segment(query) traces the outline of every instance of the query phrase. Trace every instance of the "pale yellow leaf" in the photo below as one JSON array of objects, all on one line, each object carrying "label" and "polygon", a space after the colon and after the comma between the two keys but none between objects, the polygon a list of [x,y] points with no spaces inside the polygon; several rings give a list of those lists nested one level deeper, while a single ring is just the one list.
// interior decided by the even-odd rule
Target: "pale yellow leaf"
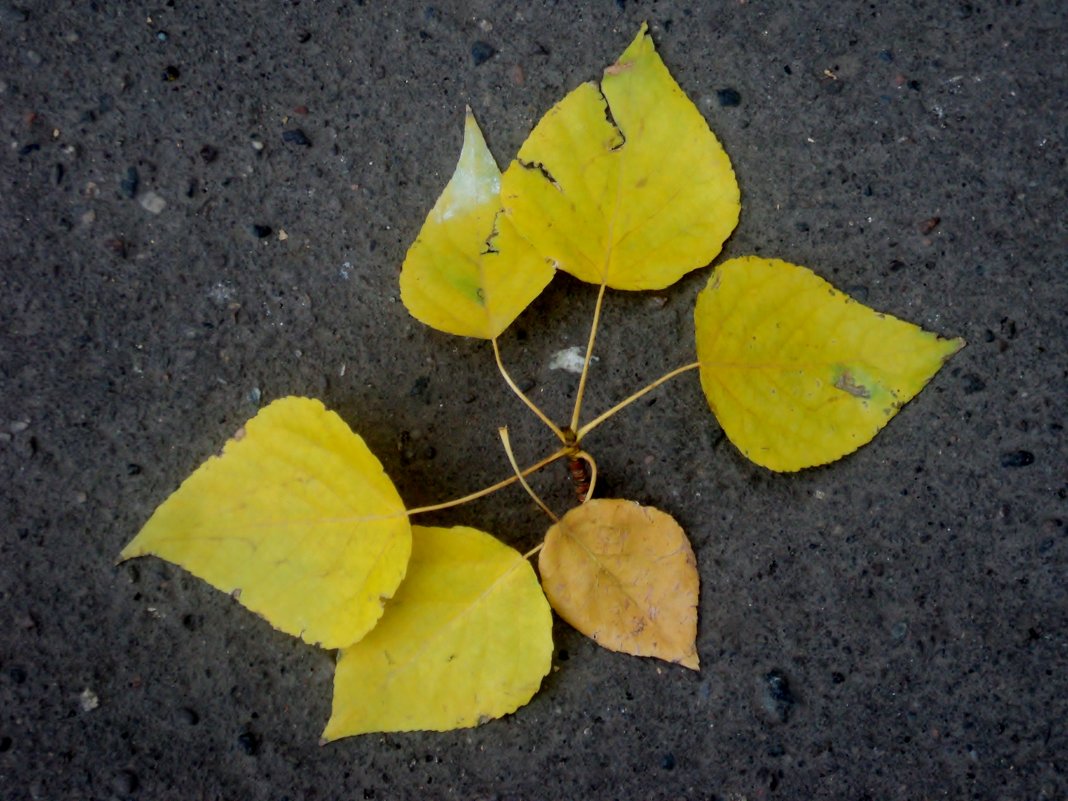
[{"label": "pale yellow leaf", "polygon": [[464,527],[447,529],[413,526],[413,548],[408,574],[378,626],[361,641],[339,653],[332,714],[323,735],[324,741],[373,731],[447,730],[471,726],[512,712],[529,701],[550,669],[552,652],[552,615],[530,564],[518,552],[481,531]]},{"label": "pale yellow leaf", "polygon": [[737,223],[740,209],[739,189],[728,157],[700,112],[681,90],[658,55],[645,25],[616,63],[606,69],[600,88],[590,82],[577,87],[541,119],[502,178],[501,196],[508,215],[521,235],[561,268],[584,281],[627,290],[656,289],[671,285],[684,274],[711,262]]},{"label": "pale yellow leaf", "polygon": [[698,298],[695,313],[697,347],[702,386],[713,413],[729,438],[750,460],[776,471],[792,471],[833,461],[866,444],[927,383],[948,358],[964,346],[962,339],[945,339],[911,324],[875,311],[851,299],[806,268],[778,260],[750,256],[731,260],[719,265]]},{"label": "pale yellow leaf", "polygon": [[407,254],[400,277],[401,299],[411,314],[425,324],[448,333],[488,339],[497,336],[536,298],[555,273],[552,265],[517,234],[509,220],[500,215],[500,172],[471,111],[467,111],[463,149],[453,176],[426,219],[420,233]]},{"label": "pale yellow leaf", "polygon": [[151,554],[173,562],[239,600],[278,629],[329,649],[352,644],[373,627],[382,613],[383,601],[393,594],[404,575],[411,547],[411,532],[403,503],[381,465],[358,435],[317,400],[289,396],[264,407],[225,447],[221,455],[209,458],[159,508],[121,554],[121,560]]}]

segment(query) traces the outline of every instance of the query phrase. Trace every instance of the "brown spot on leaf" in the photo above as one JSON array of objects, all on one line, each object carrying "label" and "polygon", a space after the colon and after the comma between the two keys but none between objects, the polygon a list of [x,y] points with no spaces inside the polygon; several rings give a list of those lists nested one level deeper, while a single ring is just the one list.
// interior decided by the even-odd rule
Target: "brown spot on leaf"
[{"label": "brown spot on leaf", "polygon": [[871,391],[865,386],[856,384],[850,371],[846,370],[834,381],[834,387],[855,397],[867,399],[871,397]]}]

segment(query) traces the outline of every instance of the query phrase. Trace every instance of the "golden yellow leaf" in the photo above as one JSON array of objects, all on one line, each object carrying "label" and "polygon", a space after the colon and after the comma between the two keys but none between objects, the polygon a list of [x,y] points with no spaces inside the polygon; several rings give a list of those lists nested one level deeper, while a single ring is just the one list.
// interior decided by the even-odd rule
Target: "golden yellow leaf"
[{"label": "golden yellow leaf", "polygon": [[377,627],[359,642],[338,654],[332,715],[323,734],[323,741],[374,731],[448,730],[471,726],[512,712],[529,701],[552,665],[551,613],[531,565],[521,554],[485,533],[468,527],[440,528],[413,526],[413,548],[408,574]]},{"label": "golden yellow leaf", "polygon": [[777,260],[750,256],[730,260],[718,266],[697,301],[695,314],[697,349],[702,385],[709,404],[728,437],[749,459],[772,470],[790,471],[831,462],[869,442],[900,408],[921,390],[947,359],[965,345],[962,339],[946,339],[857,303],[806,268]]},{"label": "golden yellow leaf", "polygon": [[695,642],[699,581],[695,557],[685,533],[671,516],[652,507],[643,507],[635,502],[613,499],[594,499],[572,509],[549,529],[538,561],[543,587],[552,607],[563,619],[607,649],[643,656],[653,656],[697,670],[699,663]]},{"label": "golden yellow leaf", "polygon": [[684,274],[711,262],[737,223],[740,210],[740,193],[728,157],[699,111],[681,90],[656,52],[645,24],[617,62],[605,70],[600,89],[592,82],[577,87],[541,119],[502,178],[501,199],[518,232],[561,268],[584,281],[625,290],[659,289],[672,284]]},{"label": "golden yellow leaf", "polygon": [[401,299],[411,314],[425,324],[448,333],[488,339],[498,336],[550,281],[555,271],[552,265],[517,234],[511,223],[500,214],[500,172],[471,111],[467,111],[462,151],[455,172],[424,223],[405,260],[400,277]]},{"label": "golden yellow leaf", "polygon": [[239,600],[278,629],[327,648],[343,647],[361,638],[381,617],[383,601],[393,594],[404,575],[411,548],[411,530],[403,503],[381,465],[358,435],[317,400],[288,396],[265,407],[225,446],[221,455],[209,458],[157,510],[121,554],[120,560],[150,554],[171,561]]}]

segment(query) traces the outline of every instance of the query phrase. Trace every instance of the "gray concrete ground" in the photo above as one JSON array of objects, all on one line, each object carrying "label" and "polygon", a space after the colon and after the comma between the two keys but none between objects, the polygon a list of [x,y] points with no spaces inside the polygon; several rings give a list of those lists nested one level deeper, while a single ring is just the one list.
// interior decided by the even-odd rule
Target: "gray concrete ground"
[{"label": "gray concrete ground", "polygon": [[[225,3],[0,2],[0,243],[0,469],[4,525],[0,537],[0,796],[4,799],[622,798],[631,799],[1054,799],[1068,797],[1065,669],[1066,445],[1065,13],[1058,2],[719,2]],[[807,265],[869,305],[970,343],[870,446],[837,464],[796,475],[776,476],[745,461],[723,437],[690,373],[604,426],[587,443],[600,462],[603,495],[633,498],[671,512],[691,535],[701,571],[700,673],[602,650],[560,622],[554,670],[527,708],[472,731],[363,736],[318,746],[329,708],[333,657],[277,632],[211,587],[154,558],[114,567],[115,556],[167,494],[265,401],[291,393],[319,396],[367,438],[411,506],[457,496],[508,475],[495,427],[510,424],[521,462],[536,459],[553,443],[498,379],[487,345],[437,334],[412,320],[398,301],[398,265],[458,156],[465,103],[473,107],[499,160],[507,162],[538,117],[578,82],[599,76],[647,19],[668,65],[727,147],[743,190],[742,220],[724,254],[769,254]],[[609,295],[587,408],[598,411],[693,354],[691,309],[708,271],[699,271],[663,293]],[[552,353],[583,343],[596,290],[562,275],[501,340],[507,362],[540,402],[563,419],[575,390],[575,376],[547,369]],[[434,519],[482,526],[520,548],[539,542],[547,521],[514,489]],[[561,468],[535,482],[558,509],[570,499]]]}]

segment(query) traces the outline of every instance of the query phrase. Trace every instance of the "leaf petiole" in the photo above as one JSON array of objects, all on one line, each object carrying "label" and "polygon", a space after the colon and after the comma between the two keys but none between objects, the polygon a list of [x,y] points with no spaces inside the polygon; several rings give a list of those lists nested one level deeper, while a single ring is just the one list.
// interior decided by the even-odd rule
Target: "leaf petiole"
[{"label": "leaf petiole", "polygon": [[511,446],[507,427],[499,427],[498,432],[508,459],[515,473],[516,478],[539,507],[555,522],[559,522],[559,518],[544,502],[527,482],[520,471]]},{"label": "leaf petiole", "polygon": [[493,337],[491,341],[497,366],[505,382],[512,390],[542,422],[550,428],[560,441],[566,443],[566,439],[562,430],[516,385],[503,365],[497,338]]},{"label": "leaf petiole", "polygon": [[408,516],[442,510],[455,507],[493,493],[510,485],[520,480],[518,476],[525,476],[535,472],[552,463],[568,455],[570,449],[562,448],[521,471],[518,475],[514,475],[491,486],[459,498],[440,503],[406,510]]},{"label": "leaf petiole", "polygon": [[607,278],[607,273],[605,279],[601,282],[595,307],[582,371],[570,425],[570,430],[579,431],[579,421],[581,406],[587,379],[589,367],[594,348],[601,310],[605,293]]},{"label": "leaf petiole", "polygon": [[700,367],[700,362],[693,362],[671,371],[657,379],[645,387],[626,398],[577,430],[576,436],[579,442],[587,434],[616,413],[675,376]]}]

